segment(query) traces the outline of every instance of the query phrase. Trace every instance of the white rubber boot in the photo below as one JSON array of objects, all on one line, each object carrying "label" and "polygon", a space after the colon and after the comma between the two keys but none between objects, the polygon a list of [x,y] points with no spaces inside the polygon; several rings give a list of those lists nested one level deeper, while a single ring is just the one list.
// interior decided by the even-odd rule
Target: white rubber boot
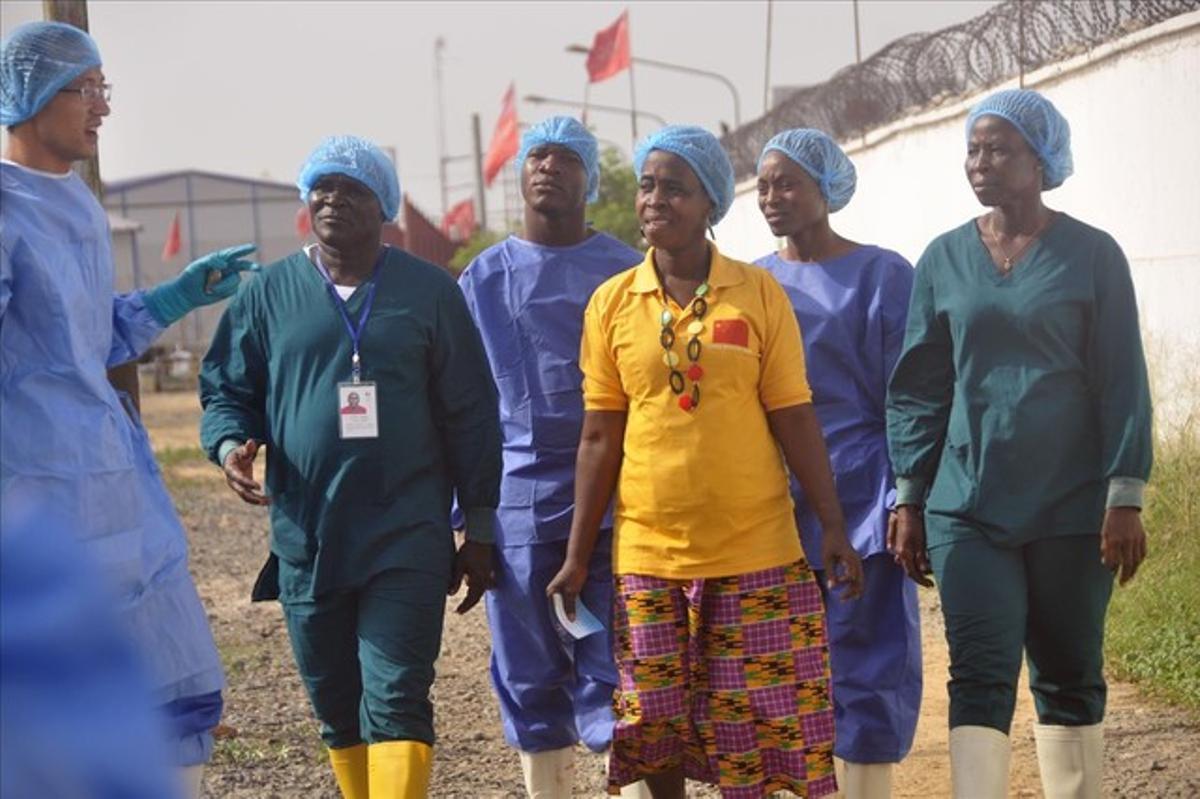
[{"label": "white rubber boot", "polygon": [[620,789],[619,796],[628,799],[653,799],[652,795],[645,781],[639,781],[625,786]]},{"label": "white rubber boot", "polygon": [[1074,726],[1048,725],[1034,723],[1034,729],[1039,767],[1045,799],[1099,799],[1101,792],[1104,747],[1102,725]]},{"label": "white rubber boot", "polygon": [[949,738],[952,786],[952,796],[956,799],[1008,799],[1010,744],[1008,735],[989,727],[973,725],[962,725],[951,729]]},{"label": "white rubber boot", "polygon": [[892,763],[857,763],[846,761],[844,767],[844,774],[841,784],[841,791],[846,799],[890,799],[892,784]]},{"label": "white rubber boot", "polygon": [[187,799],[199,799],[202,795],[202,784],[204,769],[204,764],[180,768],[180,775],[183,785],[183,796]]},{"label": "white rubber boot", "polygon": [[574,751],[572,747],[535,753],[519,752],[525,784],[529,799],[571,799],[574,781],[573,766]]}]

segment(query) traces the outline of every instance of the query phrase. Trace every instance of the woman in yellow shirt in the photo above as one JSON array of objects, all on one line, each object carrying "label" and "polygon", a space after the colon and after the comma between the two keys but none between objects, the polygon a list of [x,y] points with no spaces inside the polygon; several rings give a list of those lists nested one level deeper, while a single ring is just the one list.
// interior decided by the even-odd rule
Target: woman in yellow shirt
[{"label": "woman in yellow shirt", "polygon": [[584,376],[585,416],[576,468],[576,508],[565,565],[548,587],[572,615],[605,510],[615,491],[613,644],[621,682],[614,697],[616,721],[609,767],[609,792],[644,778],[656,799],[684,796],[684,777],[719,785],[724,797],[761,797],[782,789],[810,798],[834,793],[828,654],[820,592],[803,557],[789,493],[787,466],[797,475],[821,522],[831,587],[844,585],[846,597],[861,593],[862,567],[849,543],[805,374],[801,335],[785,293],[767,272],[724,257],[706,240],[705,231],[726,213],[733,198],[733,169],[715,137],[700,128],[671,126],[641,141],[635,153],[638,216],[650,248],[643,263],[602,283],[586,309],[580,363]]}]

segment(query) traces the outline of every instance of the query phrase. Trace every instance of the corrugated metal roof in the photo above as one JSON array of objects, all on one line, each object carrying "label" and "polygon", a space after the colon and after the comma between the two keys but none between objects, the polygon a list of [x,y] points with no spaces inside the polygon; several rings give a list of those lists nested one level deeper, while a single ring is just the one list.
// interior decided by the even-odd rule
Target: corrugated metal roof
[{"label": "corrugated metal roof", "polygon": [[232,183],[244,186],[252,185],[267,188],[291,191],[297,191],[294,184],[264,179],[249,178],[201,170],[176,170],[121,180],[105,181],[105,191],[123,191],[181,178],[188,175]]},{"label": "corrugated metal roof", "polygon": [[109,225],[113,233],[132,233],[141,231],[144,227],[141,223],[113,213],[108,213],[107,217]]}]

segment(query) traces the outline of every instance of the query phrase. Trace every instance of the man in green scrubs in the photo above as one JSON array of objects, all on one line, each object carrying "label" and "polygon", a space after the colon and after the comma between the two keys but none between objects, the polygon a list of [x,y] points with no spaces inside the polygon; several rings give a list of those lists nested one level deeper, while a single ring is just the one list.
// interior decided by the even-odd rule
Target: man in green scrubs
[{"label": "man in green scrubs", "polygon": [[[398,212],[400,192],[392,163],[374,144],[346,135],[322,141],[303,167],[298,182],[318,243],[268,267],[229,304],[201,370],[202,443],[242,500],[271,508],[271,556],[255,588],[255,599],[280,599],[296,660],[321,728],[344,797],[423,797],[427,790],[434,738],[429,693],[440,643],[445,594],[466,578],[469,591],[458,612],[472,607],[492,582],[492,528],[502,467],[496,390],[478,333],[454,279],[436,266],[381,243],[381,223]],[[466,513],[466,543],[455,553],[448,510],[454,491]],[[253,461],[260,445],[267,446],[266,489],[253,479]],[[353,395],[362,412],[341,414]]]}]

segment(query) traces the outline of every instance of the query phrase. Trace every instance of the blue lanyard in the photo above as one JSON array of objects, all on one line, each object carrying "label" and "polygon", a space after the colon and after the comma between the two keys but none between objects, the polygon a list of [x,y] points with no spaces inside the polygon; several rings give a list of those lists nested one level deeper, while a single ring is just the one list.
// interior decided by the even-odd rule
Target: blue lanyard
[{"label": "blue lanyard", "polygon": [[387,253],[386,245],[380,253],[367,286],[367,294],[357,324],[352,323],[344,301],[338,293],[331,276],[321,260],[319,247],[313,249],[316,265],[351,337],[353,347],[352,358],[352,382],[357,383],[361,381],[360,341],[372,308],[376,290],[378,273]]}]

